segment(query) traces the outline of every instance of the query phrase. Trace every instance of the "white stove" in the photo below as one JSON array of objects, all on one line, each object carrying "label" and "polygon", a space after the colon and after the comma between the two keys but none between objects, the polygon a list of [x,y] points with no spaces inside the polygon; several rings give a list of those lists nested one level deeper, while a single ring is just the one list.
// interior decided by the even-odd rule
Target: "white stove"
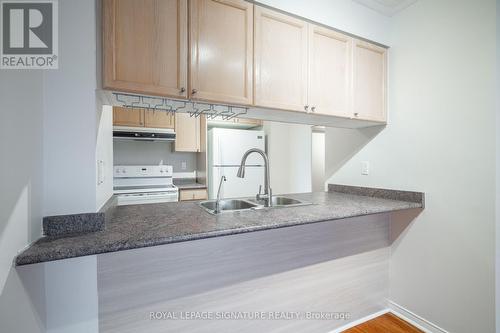
[{"label": "white stove", "polygon": [[128,166],[118,165],[114,167],[114,194],[117,195],[117,205],[124,205],[170,202],[174,202],[178,201],[178,188],[173,183],[173,167],[168,165]]}]

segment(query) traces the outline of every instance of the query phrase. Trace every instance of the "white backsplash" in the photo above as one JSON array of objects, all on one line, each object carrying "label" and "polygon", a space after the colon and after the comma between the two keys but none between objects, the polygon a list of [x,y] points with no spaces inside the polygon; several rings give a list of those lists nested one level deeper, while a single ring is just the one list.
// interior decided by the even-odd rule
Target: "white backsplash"
[{"label": "white backsplash", "polygon": [[[155,142],[120,140],[114,140],[114,165],[157,165],[161,164],[168,165],[172,165],[174,172],[185,173],[191,173],[195,171],[197,167],[196,160],[196,153],[184,152],[173,152],[172,149],[173,142],[163,142],[159,141]],[[186,169],[182,169],[182,164],[184,161],[186,165]]]}]

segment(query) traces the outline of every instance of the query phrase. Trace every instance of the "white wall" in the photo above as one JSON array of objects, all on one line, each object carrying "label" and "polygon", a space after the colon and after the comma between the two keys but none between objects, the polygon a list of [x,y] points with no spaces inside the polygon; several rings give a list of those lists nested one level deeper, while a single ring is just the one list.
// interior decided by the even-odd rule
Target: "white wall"
[{"label": "white wall", "polygon": [[[95,160],[97,128],[95,91],[96,87],[96,56],[95,1],[64,0],[59,2],[59,70],[12,71],[2,70],[0,74],[0,166],[0,331],[13,333],[36,332],[52,332],[59,329],[65,332],[95,332],[97,313],[97,294],[88,277],[71,267],[58,266],[58,270],[46,270],[37,265],[19,268],[14,267],[13,261],[18,252],[41,235],[41,217],[45,215],[96,211]],[[74,294],[75,282],[87,287],[78,289],[86,298]],[[53,277],[69,277],[64,285]]]},{"label": "white wall", "polygon": [[325,190],[325,132],[313,132],[311,140],[312,142],[312,171],[311,169],[312,177],[312,191],[316,192]]},{"label": "white wall", "polygon": [[59,69],[44,72],[44,164],[45,193],[44,200],[44,215],[52,215],[96,211],[96,172],[95,153],[97,136],[96,85],[96,4],[94,0],[88,1],[66,0],[59,2]]},{"label": "white wall", "polygon": [[289,173],[288,186],[289,188],[287,193],[292,193],[311,192],[312,188],[312,181],[311,177],[312,169],[312,135],[311,126],[298,124],[286,124],[289,128],[289,143],[288,147],[289,151],[288,167]]},{"label": "white wall", "polygon": [[[114,142],[114,161],[115,165],[157,165],[161,164],[172,165],[174,172],[194,172],[197,168],[197,153],[185,152],[172,152],[172,147],[173,143],[160,141],[156,142],[134,141],[126,140],[122,141],[118,140]],[[182,169],[182,163],[186,162],[186,169]]]},{"label": "white wall", "polygon": [[[13,264],[13,260],[19,251],[41,235],[42,197],[42,132],[43,106],[42,73],[38,71],[12,70],[2,70],[0,74],[0,157],[0,225],[0,332],[44,332],[44,315],[37,312],[35,308],[36,298],[25,290],[25,286]],[[38,275],[32,274],[32,284],[37,292],[43,292],[43,279],[38,279]]]},{"label": "white wall", "polygon": [[261,0],[257,2],[283,10],[350,33],[387,45],[389,41],[390,18],[380,14],[368,8],[350,0],[316,0],[312,1],[296,0]]},{"label": "white wall", "polygon": [[113,116],[112,107],[106,105],[101,107],[102,109],[98,114],[99,120],[96,147],[96,169],[96,210],[99,210],[109,199],[113,194]]},{"label": "white wall", "polygon": [[496,5],[496,81],[497,101],[496,130],[496,332],[500,333],[500,152],[500,94],[497,92],[500,91],[500,0],[496,0]]},{"label": "white wall", "polygon": [[[45,183],[44,198],[44,215],[65,214],[96,211],[98,202],[96,192],[96,153],[98,130],[102,114],[100,103],[96,98],[97,78],[97,60],[96,1],[65,0],[59,2],[59,70],[45,72],[44,85],[44,179]],[[68,260],[56,264],[45,266],[45,303],[47,332],[57,332],[74,333],[97,331],[97,291],[95,287],[96,276],[90,268],[95,266],[91,262],[87,265]]]},{"label": "white wall", "polygon": [[263,128],[266,134],[267,153],[269,158],[271,187],[274,194],[311,192],[311,126],[306,125],[271,122],[265,121]]},{"label": "white wall", "polygon": [[[393,18],[389,57],[389,125],[376,137],[378,129],[346,132],[341,130],[327,130],[327,161],[336,161],[337,165],[327,165],[328,170],[338,170],[328,182],[421,191],[426,192],[426,208],[393,244],[391,263],[391,300],[451,332],[494,332],[494,263],[495,173],[495,0],[485,0],[480,3],[464,0],[421,0]],[[371,173],[367,176],[360,176],[361,161],[371,161]],[[353,158],[337,158],[339,141],[344,145],[343,155]],[[345,153],[350,144],[351,152]]]}]

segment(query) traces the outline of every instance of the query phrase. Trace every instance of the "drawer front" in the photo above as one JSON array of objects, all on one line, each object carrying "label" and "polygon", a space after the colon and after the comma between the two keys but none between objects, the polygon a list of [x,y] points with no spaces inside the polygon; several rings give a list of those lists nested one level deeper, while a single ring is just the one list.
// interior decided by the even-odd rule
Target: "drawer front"
[{"label": "drawer front", "polygon": [[205,189],[195,189],[193,190],[181,190],[180,193],[180,201],[199,200],[203,200],[207,199],[207,190]]}]

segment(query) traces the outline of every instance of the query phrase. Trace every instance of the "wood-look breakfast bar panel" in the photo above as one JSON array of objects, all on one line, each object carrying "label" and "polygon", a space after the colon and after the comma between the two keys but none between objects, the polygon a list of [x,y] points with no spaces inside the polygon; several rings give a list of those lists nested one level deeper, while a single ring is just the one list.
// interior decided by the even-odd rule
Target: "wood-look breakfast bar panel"
[{"label": "wood-look breakfast bar panel", "polygon": [[[223,331],[254,332],[259,330],[269,332],[295,331],[326,332],[354,320],[384,309],[388,290],[388,270],[390,213],[379,214],[222,237],[212,238],[98,255],[99,324],[101,332],[162,332],[166,330],[178,332],[206,332]],[[349,319],[313,320],[164,320],[150,320],[150,313],[159,311],[176,313],[187,312],[289,312],[340,312],[349,314]]]}]

